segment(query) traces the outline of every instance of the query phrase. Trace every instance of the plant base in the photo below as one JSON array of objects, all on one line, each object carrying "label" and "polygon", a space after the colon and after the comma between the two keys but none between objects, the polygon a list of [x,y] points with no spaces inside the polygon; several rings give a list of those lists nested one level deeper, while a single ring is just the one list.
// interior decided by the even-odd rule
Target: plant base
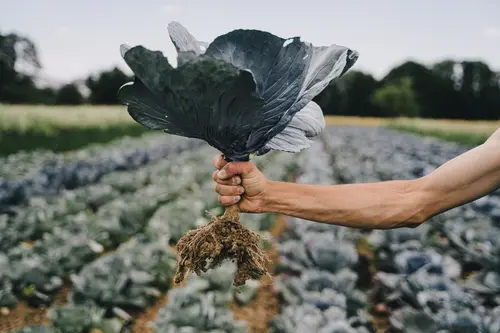
[{"label": "plant base", "polygon": [[228,259],[237,263],[237,271],[232,284],[237,287],[245,284],[247,279],[258,279],[264,275],[270,276],[267,268],[270,261],[268,254],[261,247],[261,236],[240,223],[240,216],[237,206],[227,207],[224,216],[212,218],[209,224],[190,231],[178,241],[177,248],[179,256],[176,273],[174,280],[175,284],[182,282],[190,270],[198,275],[221,264],[224,260]]}]

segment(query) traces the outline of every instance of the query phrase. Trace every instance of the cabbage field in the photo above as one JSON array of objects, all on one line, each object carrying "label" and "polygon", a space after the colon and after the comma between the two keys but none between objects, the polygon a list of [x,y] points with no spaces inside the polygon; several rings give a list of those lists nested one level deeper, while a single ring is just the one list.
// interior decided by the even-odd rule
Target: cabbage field
[{"label": "cabbage field", "polygon": [[[263,244],[273,259],[274,280],[251,280],[238,292],[231,286],[236,265],[230,262],[201,276],[191,275],[180,287],[172,284],[176,266],[175,244],[188,230],[208,222],[211,215],[222,214],[210,175],[214,171],[211,161],[216,151],[202,142],[163,134],[146,134],[136,138],[127,138],[66,153],[39,151],[12,154],[0,159],[0,332],[67,333],[117,333],[121,332],[182,333],[264,332],[277,333],[367,333],[371,332],[500,333],[500,192],[437,216],[417,228],[363,231],[268,214],[242,214],[242,222],[272,241]],[[253,160],[269,179],[312,184],[340,184],[416,178],[429,172],[467,149],[460,145],[377,127],[329,126],[312,147],[298,154],[271,153]]]}]

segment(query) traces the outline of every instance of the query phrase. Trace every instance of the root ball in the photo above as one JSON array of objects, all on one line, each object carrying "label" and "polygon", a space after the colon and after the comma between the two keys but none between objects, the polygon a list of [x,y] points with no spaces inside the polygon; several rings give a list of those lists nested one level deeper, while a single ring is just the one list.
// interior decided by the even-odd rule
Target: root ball
[{"label": "root ball", "polygon": [[267,268],[270,261],[268,254],[261,247],[262,239],[260,235],[240,224],[238,206],[230,206],[223,216],[215,217],[206,225],[190,231],[181,238],[177,244],[178,255],[179,255],[176,274],[173,281],[177,284],[183,281],[190,270],[198,275],[221,264],[226,259],[236,262],[237,268],[233,283],[234,287],[243,286],[248,279],[258,279],[264,275],[270,276]]}]

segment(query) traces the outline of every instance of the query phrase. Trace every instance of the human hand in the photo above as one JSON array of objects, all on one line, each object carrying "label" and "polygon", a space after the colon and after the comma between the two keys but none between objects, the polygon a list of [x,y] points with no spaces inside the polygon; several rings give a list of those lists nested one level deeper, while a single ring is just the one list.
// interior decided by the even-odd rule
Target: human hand
[{"label": "human hand", "polygon": [[241,212],[256,213],[262,212],[263,200],[268,184],[268,180],[257,167],[250,162],[227,162],[221,153],[212,160],[217,170],[213,173],[212,178],[216,183],[215,190],[219,195],[219,202],[224,206],[229,206],[237,203]]}]

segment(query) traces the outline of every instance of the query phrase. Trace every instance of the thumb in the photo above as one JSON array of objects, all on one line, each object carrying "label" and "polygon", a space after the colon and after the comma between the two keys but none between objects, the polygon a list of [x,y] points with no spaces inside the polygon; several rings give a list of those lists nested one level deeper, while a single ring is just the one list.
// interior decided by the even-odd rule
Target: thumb
[{"label": "thumb", "polygon": [[253,171],[254,171],[255,167],[251,162],[230,162],[224,166],[218,173],[218,178],[225,180],[237,175],[247,176],[249,174]]}]

